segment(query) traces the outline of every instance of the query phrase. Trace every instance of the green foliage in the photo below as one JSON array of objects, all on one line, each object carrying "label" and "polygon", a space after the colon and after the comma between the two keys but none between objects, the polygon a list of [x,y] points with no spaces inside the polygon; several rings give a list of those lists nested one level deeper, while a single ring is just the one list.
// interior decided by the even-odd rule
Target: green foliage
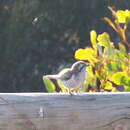
[{"label": "green foliage", "polygon": [[56,88],[52,81],[51,80],[47,78],[43,78],[44,83],[48,92],[56,92],[55,88]]},{"label": "green foliage", "polygon": [[116,84],[119,85],[129,86],[130,88],[130,77],[127,73],[123,72],[117,72],[113,74],[109,79]]},{"label": "green foliage", "polygon": [[[125,11],[121,10],[116,11],[109,7],[115,19],[112,21],[108,18],[105,17],[103,20],[104,20],[109,23],[109,24],[118,34],[121,37],[122,41],[118,44],[118,48],[116,48],[114,43],[111,40],[109,34],[105,32],[101,34],[97,34],[95,30],[90,31],[90,39],[92,44],[91,48],[80,49],[76,50],[75,54],[75,58],[79,60],[83,60],[87,62],[89,62],[90,66],[94,69],[94,73],[93,75],[93,71],[88,70],[87,82],[86,85],[89,86],[89,85],[93,86],[94,91],[111,91],[113,92],[125,90],[123,91],[130,91],[130,64],[130,57],[128,53],[126,51],[130,49],[130,45],[127,40],[126,31],[128,27],[129,26],[127,26],[130,20],[130,11],[126,10]],[[95,81],[99,81],[95,84],[92,84],[92,79]],[[86,89],[87,91],[91,91],[92,90]]]}]

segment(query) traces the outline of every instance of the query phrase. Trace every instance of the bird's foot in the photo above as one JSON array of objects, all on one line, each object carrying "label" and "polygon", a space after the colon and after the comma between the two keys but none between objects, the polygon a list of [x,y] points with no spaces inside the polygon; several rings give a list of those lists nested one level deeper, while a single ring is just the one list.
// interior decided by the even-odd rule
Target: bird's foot
[{"label": "bird's foot", "polygon": [[70,88],[69,91],[70,96],[73,96],[74,94],[74,93]]},{"label": "bird's foot", "polygon": [[80,90],[82,89],[78,88],[74,88],[76,89],[69,89],[69,91],[68,91],[71,96],[76,95],[82,95],[82,92]]}]

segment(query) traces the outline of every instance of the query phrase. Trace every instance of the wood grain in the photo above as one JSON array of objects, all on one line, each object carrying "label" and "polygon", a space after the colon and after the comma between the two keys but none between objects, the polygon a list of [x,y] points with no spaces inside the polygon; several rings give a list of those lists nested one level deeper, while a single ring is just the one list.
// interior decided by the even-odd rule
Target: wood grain
[{"label": "wood grain", "polygon": [[70,96],[69,94],[61,93],[48,94],[46,93],[0,93],[0,130],[130,130],[130,93],[91,93],[93,94],[87,93],[81,93],[76,95]]}]

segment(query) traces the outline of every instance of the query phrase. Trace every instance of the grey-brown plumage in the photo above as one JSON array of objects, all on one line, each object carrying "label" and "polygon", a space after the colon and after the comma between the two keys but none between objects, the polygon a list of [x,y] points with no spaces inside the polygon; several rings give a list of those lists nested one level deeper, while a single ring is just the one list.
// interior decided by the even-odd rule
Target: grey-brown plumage
[{"label": "grey-brown plumage", "polygon": [[71,68],[64,70],[66,71],[61,72],[56,75],[49,75],[43,76],[51,79],[55,79],[61,81],[62,84],[66,87],[70,89],[73,88],[77,88],[81,87],[85,79],[87,72],[86,74],[86,70],[87,64],[86,63],[82,61],[79,61],[75,63],[71,66]]}]

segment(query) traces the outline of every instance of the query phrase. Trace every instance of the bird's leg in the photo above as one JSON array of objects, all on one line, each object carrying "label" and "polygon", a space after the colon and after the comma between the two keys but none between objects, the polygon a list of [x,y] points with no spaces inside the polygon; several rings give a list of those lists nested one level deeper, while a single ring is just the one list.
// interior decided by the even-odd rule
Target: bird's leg
[{"label": "bird's leg", "polygon": [[74,95],[73,91],[71,90],[73,89],[69,89],[69,93],[72,97]]},{"label": "bird's leg", "polygon": [[76,93],[80,92],[81,88],[74,88],[70,90],[74,93],[75,92]]},{"label": "bird's leg", "polygon": [[72,96],[77,93],[78,93],[79,89],[80,88],[72,88],[74,89],[69,89],[69,94]]},{"label": "bird's leg", "polygon": [[81,95],[81,88],[80,87],[78,88],[71,89],[71,92],[74,96],[74,94],[77,95]]},{"label": "bird's leg", "polygon": [[75,91],[77,93],[81,91],[81,88],[76,88]]}]

